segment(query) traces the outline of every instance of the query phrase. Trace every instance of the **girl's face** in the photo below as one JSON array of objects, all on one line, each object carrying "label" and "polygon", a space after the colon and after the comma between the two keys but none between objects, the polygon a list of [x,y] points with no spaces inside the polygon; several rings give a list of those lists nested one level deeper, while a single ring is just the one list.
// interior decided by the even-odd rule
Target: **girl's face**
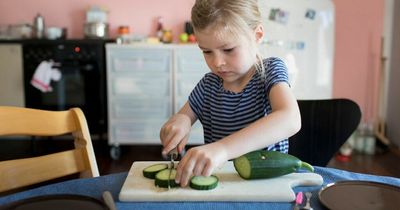
[{"label": "girl's face", "polygon": [[[256,49],[253,49],[256,43],[250,43],[250,40],[243,35],[235,36],[230,35],[228,32],[215,31],[215,27],[208,27],[205,29],[200,31],[196,31],[196,37],[198,44],[204,55],[207,64],[213,73],[223,79],[224,88],[231,90],[237,90],[243,88],[251,78],[255,70],[254,65],[256,61]],[[253,40],[256,42],[257,38]]]}]

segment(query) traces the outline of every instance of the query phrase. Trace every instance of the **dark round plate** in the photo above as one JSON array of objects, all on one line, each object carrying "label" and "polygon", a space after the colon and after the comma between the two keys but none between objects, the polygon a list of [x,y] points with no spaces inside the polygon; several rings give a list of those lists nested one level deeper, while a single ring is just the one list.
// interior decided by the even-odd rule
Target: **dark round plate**
[{"label": "dark round plate", "polygon": [[77,209],[92,210],[106,210],[108,209],[106,205],[100,201],[94,198],[82,195],[72,195],[61,194],[57,195],[47,195],[34,197],[21,200],[14,202],[0,208],[2,210],[56,210],[54,209],[61,210],[73,210]]},{"label": "dark round plate", "polygon": [[335,210],[353,210],[357,209],[368,210],[377,210],[381,209],[388,210],[392,210],[399,209],[400,205],[400,187],[395,186],[377,182],[361,181],[341,181],[335,183],[329,184],[323,188],[319,192],[319,199],[323,205],[330,209]]}]

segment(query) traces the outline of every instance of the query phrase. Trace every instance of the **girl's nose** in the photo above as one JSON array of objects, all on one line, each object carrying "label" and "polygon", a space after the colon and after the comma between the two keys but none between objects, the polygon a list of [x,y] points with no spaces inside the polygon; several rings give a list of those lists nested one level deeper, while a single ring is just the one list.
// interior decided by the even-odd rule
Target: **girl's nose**
[{"label": "girl's nose", "polygon": [[225,60],[224,60],[223,56],[219,55],[215,55],[214,61],[214,65],[218,68],[219,68],[226,64]]}]

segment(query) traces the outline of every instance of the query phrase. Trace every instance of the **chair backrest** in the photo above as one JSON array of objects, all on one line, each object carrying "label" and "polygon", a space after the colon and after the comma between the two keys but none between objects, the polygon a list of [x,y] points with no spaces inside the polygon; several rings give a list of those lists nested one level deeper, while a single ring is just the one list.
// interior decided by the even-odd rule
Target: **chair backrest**
[{"label": "chair backrest", "polygon": [[84,114],[79,108],[75,108],[65,111],[48,111],[26,108],[10,107],[0,106],[0,136],[26,135],[29,136],[56,136],[70,134],[74,137],[74,149],[41,156],[12,160],[0,161],[0,192],[4,192],[70,175],[79,173],[79,177],[94,177],[99,176],[99,173],[91,140],[86,120]]},{"label": "chair backrest", "polygon": [[351,135],[357,128],[360,122],[361,116],[361,112],[359,107],[354,101],[347,99],[329,99],[325,100],[298,100],[299,110],[300,108],[302,126],[299,132],[293,136],[289,138],[289,154],[294,155],[304,161],[317,166],[326,166],[330,160]]}]

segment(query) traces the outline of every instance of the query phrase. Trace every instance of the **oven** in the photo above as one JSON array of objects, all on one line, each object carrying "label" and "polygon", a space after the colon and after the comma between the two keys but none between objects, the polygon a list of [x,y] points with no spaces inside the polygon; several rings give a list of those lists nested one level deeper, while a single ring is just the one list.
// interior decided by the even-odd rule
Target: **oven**
[{"label": "oven", "polygon": [[[66,110],[73,107],[80,107],[85,114],[91,134],[97,134],[101,138],[106,132],[107,127],[106,100],[105,49],[105,40],[30,40],[23,43],[24,77],[25,105],[30,108],[35,108],[49,110]],[[58,81],[52,81],[48,84],[52,87],[52,91],[44,92],[31,85],[32,78],[39,65],[43,61],[51,61],[55,62],[52,67],[57,69],[61,76]]]}]

